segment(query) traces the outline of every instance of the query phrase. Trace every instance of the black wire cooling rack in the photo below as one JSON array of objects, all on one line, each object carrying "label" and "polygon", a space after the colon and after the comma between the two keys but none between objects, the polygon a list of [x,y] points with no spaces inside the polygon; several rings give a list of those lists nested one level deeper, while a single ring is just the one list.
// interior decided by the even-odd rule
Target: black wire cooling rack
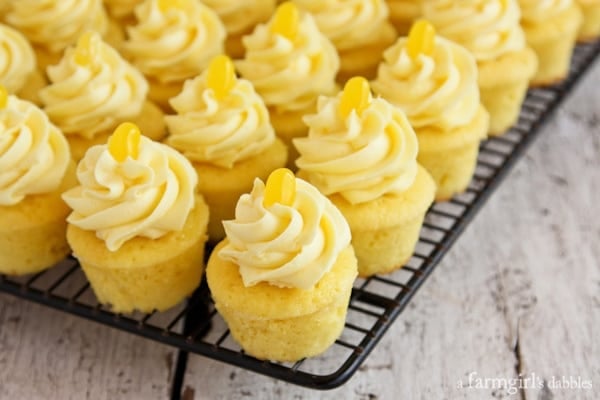
[{"label": "black wire cooling rack", "polygon": [[347,320],[342,335],[323,356],[292,363],[275,363],[257,360],[244,354],[232,339],[226,325],[216,311],[205,283],[201,286],[187,303],[162,313],[118,315],[98,304],[76,260],[68,258],[47,271],[32,276],[16,278],[0,275],[0,292],[4,292],[160,342],[180,348],[173,388],[173,397],[178,399],[189,353],[195,353],[292,383],[316,389],[330,389],[345,383],[357,370],[435,267],[538,133],[540,128],[600,53],[600,42],[576,46],[569,77],[559,85],[549,88],[530,90],[524,103],[517,125],[500,137],[493,137],[482,143],[475,175],[467,191],[447,202],[436,204],[428,211],[415,254],[403,268],[390,275],[359,279],[355,283],[349,307]]}]

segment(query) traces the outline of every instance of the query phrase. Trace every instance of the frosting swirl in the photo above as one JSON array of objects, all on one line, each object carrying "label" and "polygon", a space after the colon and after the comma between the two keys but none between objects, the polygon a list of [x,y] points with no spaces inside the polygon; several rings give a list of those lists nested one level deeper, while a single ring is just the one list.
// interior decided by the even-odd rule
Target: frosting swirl
[{"label": "frosting swirl", "polygon": [[[59,126],[66,135],[75,134],[91,139],[98,134],[110,131],[123,121],[137,116],[141,111],[148,92],[148,85],[143,75],[123,59],[117,51],[102,41],[98,34],[89,32],[82,37],[77,47],[68,48],[58,65],[48,67],[48,75],[52,84],[40,91],[40,97],[51,120]],[[85,61],[78,60],[82,51],[86,57]]]},{"label": "frosting swirl", "polygon": [[525,39],[523,31],[519,24],[521,14],[517,0],[464,0],[460,1],[446,0],[431,0],[423,2],[423,16],[434,25],[439,34],[462,45],[472,52],[477,61],[492,60],[511,52],[523,50],[525,46]]},{"label": "frosting swirl", "polygon": [[68,222],[84,230],[95,231],[98,238],[104,241],[109,251],[116,251],[128,240],[138,236],[156,239],[172,231],[181,230],[190,212],[194,206],[194,193],[197,182],[197,175],[190,163],[185,157],[170,147],[141,136],[138,150],[140,154],[135,158],[130,156],[119,163],[110,152],[107,145],[98,145],[92,147],[78,165],[77,174],[80,185],[64,193],[62,198],[74,210],[67,219]]},{"label": "frosting swirl", "polygon": [[301,13],[296,40],[291,40],[282,35],[273,33],[271,27],[273,19],[266,24],[258,25],[252,34],[244,37],[243,42],[246,49],[246,55],[244,59],[237,62],[236,66],[242,76],[252,82],[257,91],[263,98],[266,105],[272,107],[277,111],[299,111],[313,106],[319,94],[332,93],[336,90],[335,77],[339,69],[340,63],[338,55],[334,46],[319,30],[312,16],[307,13]]},{"label": "frosting swirl", "polygon": [[322,33],[329,38],[339,51],[358,48],[379,40],[377,32],[381,29],[382,24],[386,23],[389,13],[388,7],[384,0],[349,0],[345,1],[335,0],[293,0],[299,7],[311,13],[314,17],[317,25]]},{"label": "frosting swirl", "polygon": [[33,49],[25,37],[19,31],[0,23],[0,85],[2,85],[11,93],[16,93],[26,84],[26,80],[34,71],[36,67],[36,58]]},{"label": "frosting swirl", "polygon": [[332,267],[341,251],[350,244],[351,236],[349,227],[339,210],[313,186],[303,180],[296,178],[296,195],[293,204],[287,205],[276,203],[268,207],[263,205],[265,186],[262,181],[257,178],[251,193],[242,195],[237,205],[234,220],[224,222],[228,242],[219,253],[219,257],[233,262],[238,265],[243,282],[246,287],[265,281],[274,286],[308,289],[314,286]]},{"label": "frosting swirl", "polygon": [[101,0],[20,0],[12,2],[12,7],[6,17],[6,21],[20,30],[32,43],[45,48],[54,53],[60,52],[73,43],[87,30],[93,30],[103,35],[108,31],[108,19]]},{"label": "frosting swirl", "polygon": [[251,2],[244,2],[236,0],[203,0],[203,3],[215,11],[223,22],[229,35],[236,35],[241,34],[250,30],[257,24],[268,20],[275,8],[276,0],[255,0]]},{"label": "frosting swirl", "polygon": [[48,193],[58,189],[64,176],[71,158],[67,141],[58,128],[52,124],[42,110],[30,102],[21,100],[14,96],[9,96],[5,108],[0,108],[0,205],[5,206],[16,205],[28,195]]},{"label": "frosting swirl", "polygon": [[232,168],[235,163],[249,158],[266,150],[275,141],[275,134],[269,120],[269,114],[262,99],[258,96],[249,80],[237,79],[234,85],[223,99],[218,99],[213,90],[207,86],[207,71],[200,76],[185,83],[183,91],[170,101],[178,116],[167,116],[165,120],[170,132],[167,143],[181,152],[189,159],[196,162],[206,162],[225,168]]},{"label": "frosting swirl", "polygon": [[148,0],[136,7],[135,12],[138,21],[137,25],[127,28],[129,38],[124,44],[124,51],[132,61],[146,76],[154,78],[163,83],[182,81],[195,76],[201,73],[213,57],[223,52],[226,33],[225,28],[215,12],[197,0],[186,0],[175,2],[167,8],[161,7],[159,0]]},{"label": "frosting swirl", "polygon": [[431,55],[421,54],[414,60],[407,52],[407,38],[402,38],[384,53],[384,62],[380,65],[377,78],[371,85],[374,91],[403,110],[413,127],[438,127],[444,131],[467,124],[474,119],[479,107],[480,99],[477,78],[478,72],[476,63],[472,55],[464,48],[444,38],[435,37],[435,51]]},{"label": "frosting swirl", "polygon": [[386,194],[401,193],[410,187],[415,179],[417,171],[417,163],[416,159],[418,148],[417,138],[404,113],[383,99],[379,98],[371,100],[370,104],[359,114],[353,109],[346,119],[341,118],[338,111],[342,93],[335,97],[323,97],[319,99],[317,113],[303,118],[309,128],[308,137],[294,139],[294,143],[300,154],[300,158],[296,160],[296,164],[306,177],[313,184],[325,195],[339,194],[352,204],[368,202]]},{"label": "frosting swirl", "polygon": [[573,0],[546,0],[542,1],[536,0],[518,0],[521,10],[523,21],[527,23],[540,23],[558,15],[568,9],[573,5]]}]

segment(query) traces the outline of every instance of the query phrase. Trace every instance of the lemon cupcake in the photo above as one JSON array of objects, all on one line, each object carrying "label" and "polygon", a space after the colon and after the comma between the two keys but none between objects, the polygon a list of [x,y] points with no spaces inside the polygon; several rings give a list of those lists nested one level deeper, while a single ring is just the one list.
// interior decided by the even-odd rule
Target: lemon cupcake
[{"label": "lemon cupcake", "polygon": [[293,140],[301,156],[296,162],[299,169],[298,176],[313,184],[337,206],[348,221],[352,234],[352,243],[358,259],[359,276],[390,272],[402,266],[411,256],[416,245],[425,213],[433,201],[435,193],[435,184],[428,172],[417,163],[418,142],[415,134],[403,112],[382,98],[372,99],[368,82],[364,78],[356,77],[348,81],[342,93],[334,97],[320,97],[316,114],[304,118],[310,129],[308,137]]},{"label": "lemon cupcake", "polygon": [[224,24],[227,31],[227,37],[225,45],[226,53],[233,58],[243,57],[244,53],[244,48],[242,42],[242,37],[247,34],[251,33],[255,26],[268,20],[274,12],[276,5],[276,0],[259,0],[249,1],[227,0],[201,0],[217,13]]},{"label": "lemon cupcake", "polygon": [[335,47],[319,30],[312,16],[308,13],[302,12],[292,3],[286,2],[278,7],[275,14],[268,23],[258,25],[252,34],[244,37],[243,41],[246,51],[245,58],[237,62],[236,66],[241,75],[252,82],[256,90],[264,100],[270,112],[271,121],[276,133],[290,149],[288,165],[292,166],[297,155],[291,144],[292,138],[306,135],[307,129],[302,120],[304,114],[315,112],[317,99],[320,94],[334,94],[339,90],[334,81],[339,68],[339,60]]},{"label": "lemon cupcake", "polygon": [[242,194],[250,191],[255,178],[266,179],[272,171],[287,164],[287,149],[281,140],[277,138],[270,123],[268,111],[250,82],[236,77],[233,62],[226,56],[217,56],[202,75],[185,83],[183,92],[171,100],[171,104],[177,115],[167,116],[166,121],[170,135],[166,138],[166,143],[183,153],[192,163],[201,179],[198,189],[205,199],[210,209],[210,218],[208,230],[210,240],[219,242],[224,236],[222,221],[234,218],[235,205]]},{"label": "lemon cupcake", "polygon": [[67,239],[100,303],[112,305],[113,312],[122,312],[164,310],[178,303],[199,285],[203,270],[203,259],[208,217],[208,209],[201,196],[194,193],[198,178],[189,161],[174,149],[144,137],[133,123],[122,123],[108,140],[108,144],[93,146],[77,166],[77,175],[80,185],[63,194],[63,198],[73,211],[68,217]]},{"label": "lemon cupcake", "polygon": [[46,85],[46,80],[44,76],[37,67],[36,57],[32,47],[25,36],[18,31],[6,25],[0,23],[0,85],[3,85],[9,93],[15,94],[22,99],[28,100],[38,104],[40,103],[38,91]]},{"label": "lemon cupcake", "polygon": [[401,35],[407,35],[413,23],[421,16],[422,12],[421,8],[424,0],[386,0],[390,11],[390,19],[397,31]]},{"label": "lemon cupcake", "polygon": [[372,84],[373,91],[404,111],[416,133],[419,143],[418,162],[427,169],[437,184],[436,200],[445,200],[466,189],[471,179],[475,169],[480,141],[485,138],[489,127],[489,115],[481,104],[477,79],[477,66],[474,58],[465,48],[435,34],[435,30],[429,22],[422,20],[414,24],[409,37],[400,39],[384,53],[384,62],[380,65],[377,78]]},{"label": "lemon cupcake", "polygon": [[76,42],[79,37],[89,29],[97,32],[113,45],[117,45],[123,41],[123,33],[120,27],[110,22],[103,5],[102,0],[21,0],[12,2],[5,18],[6,22],[21,31],[33,45],[36,53],[39,66],[43,72],[47,66],[57,64],[65,49]]},{"label": "lemon cupcake", "polygon": [[149,97],[166,111],[170,111],[168,100],[180,92],[185,80],[196,77],[205,69],[212,58],[223,53],[226,30],[216,13],[198,0],[146,0],[135,8],[136,24],[127,28],[128,37],[123,46],[123,52],[146,77],[150,85]]},{"label": "lemon cupcake", "polygon": [[207,266],[207,281],[217,309],[227,323],[233,337],[248,354],[257,358],[280,361],[293,361],[323,353],[339,336],[343,328],[353,282],[357,274],[357,262],[350,244],[350,229],[338,209],[313,186],[296,177],[288,169],[279,169],[270,174],[266,186],[257,178],[251,193],[243,195],[237,204],[235,220],[224,222],[227,237],[213,250]]},{"label": "lemon cupcake", "polygon": [[581,42],[590,42],[600,37],[600,0],[576,0],[582,11],[583,15],[583,20],[576,39]]},{"label": "lemon cupcake", "polygon": [[292,0],[298,7],[312,14],[320,31],[328,37],[337,49],[340,59],[340,70],[338,74],[338,81],[343,82],[352,77],[360,75],[369,78],[374,78],[377,66],[380,61],[383,50],[392,45],[398,36],[392,24],[388,21],[389,11],[385,0],[351,0],[347,1],[331,0]]},{"label": "lemon cupcake", "polygon": [[132,121],[140,125],[144,133],[152,139],[159,140],[165,135],[165,129],[162,111],[155,105],[147,100],[148,85],[143,75],[121,57],[119,53],[103,41],[98,33],[86,32],[78,41],[76,46],[68,49],[58,65],[49,67],[48,72],[50,84],[40,92],[40,97],[51,120],[62,129],[69,141],[73,157],[76,161],[81,159],[89,147],[106,142],[108,137],[119,123],[126,121]]},{"label": "lemon cupcake", "polygon": [[70,251],[66,238],[66,224],[65,220],[70,210],[61,198],[62,192],[76,184],[75,167],[70,155],[67,141],[58,128],[52,124],[42,110],[33,104],[8,94],[5,88],[0,85],[0,274],[19,275],[38,272],[51,266],[64,258]]},{"label": "lemon cupcake", "polygon": [[423,17],[434,25],[439,34],[463,46],[473,54],[478,64],[479,76],[478,81],[482,102],[490,115],[490,135],[500,135],[516,122],[530,81],[537,69],[537,58],[534,51],[527,46],[524,33],[519,24],[521,14],[517,0],[465,0],[461,1],[443,0],[429,0],[423,3]]},{"label": "lemon cupcake", "polygon": [[546,1],[542,2],[535,0],[519,0],[522,15],[521,24],[524,30],[527,43],[536,53],[538,60],[538,70],[530,82],[530,86],[544,86],[556,83],[565,78],[568,73],[571,57],[583,18],[581,11],[575,0]]}]

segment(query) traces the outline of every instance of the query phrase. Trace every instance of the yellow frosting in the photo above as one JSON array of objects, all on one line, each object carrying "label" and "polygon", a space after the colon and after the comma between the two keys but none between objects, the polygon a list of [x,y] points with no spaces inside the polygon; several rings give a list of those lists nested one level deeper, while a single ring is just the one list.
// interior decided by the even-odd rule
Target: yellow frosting
[{"label": "yellow frosting", "polygon": [[430,0],[423,3],[423,17],[431,22],[435,27],[439,34],[462,45],[472,52],[477,61],[492,60],[511,52],[519,51],[525,48],[525,39],[524,34],[519,24],[521,14],[517,0]]},{"label": "yellow frosting", "polygon": [[25,37],[18,31],[4,24],[0,24],[0,85],[3,85],[11,93],[15,93],[22,89],[25,84],[27,79],[34,71],[36,67],[36,61],[35,54],[31,46]]},{"label": "yellow frosting", "polygon": [[388,21],[389,10],[385,0],[291,0],[302,9],[312,13],[321,32],[330,39],[339,51],[358,48],[369,44],[378,39],[377,32],[381,29],[381,25]]},{"label": "yellow frosting", "polygon": [[225,28],[215,12],[197,0],[168,1],[161,7],[161,0],[148,0],[134,9],[138,22],[136,26],[127,27],[129,38],[124,44],[124,51],[132,61],[146,76],[151,77],[163,83],[183,81],[196,76],[204,70],[213,57],[223,52],[226,33]]},{"label": "yellow frosting", "polygon": [[55,53],[60,52],[73,43],[87,30],[93,30],[103,35],[108,31],[108,19],[101,0],[19,0],[12,2],[12,8],[6,17],[7,22],[19,29],[34,44],[45,48]]},{"label": "yellow frosting", "polygon": [[518,0],[521,9],[522,19],[524,23],[542,23],[547,20],[558,15],[573,6],[573,0],[546,0],[542,1],[538,0]]},{"label": "yellow frosting", "polygon": [[335,48],[331,43],[319,30],[311,14],[300,12],[296,26],[286,27],[296,31],[295,37],[292,41],[284,35],[273,30],[277,22],[277,14],[266,24],[258,25],[252,34],[244,37],[243,42],[246,49],[245,59],[238,61],[236,65],[242,76],[250,80],[267,105],[279,111],[303,110],[313,105],[318,95],[322,93],[332,93],[335,89],[335,77],[339,68],[339,58]]},{"label": "yellow frosting", "polygon": [[98,145],[92,147],[78,165],[77,174],[80,185],[63,194],[63,199],[73,210],[66,221],[84,230],[95,231],[97,237],[104,241],[109,251],[116,251],[127,241],[135,237],[143,237],[157,239],[170,232],[182,230],[190,212],[194,207],[194,194],[197,183],[197,174],[187,159],[177,151],[165,145],[141,136],[136,150],[138,155],[129,154],[121,161],[117,160],[107,145]]},{"label": "yellow frosting", "polygon": [[275,10],[276,0],[256,0],[250,1],[228,0],[203,0],[203,2],[217,13],[224,24],[229,35],[236,35],[244,33],[256,25],[269,19]]},{"label": "yellow frosting", "polygon": [[77,45],[68,49],[58,65],[48,67],[48,74],[51,84],[39,92],[50,119],[60,127],[66,135],[76,134],[91,140],[97,133],[105,133],[115,128],[120,122],[137,116],[141,111],[148,92],[148,85],[143,75],[121,57],[119,53],[107,44],[103,42],[99,34],[88,32],[79,39]]},{"label": "yellow frosting", "polygon": [[[271,146],[275,139],[275,134],[269,119],[269,114],[261,97],[257,94],[249,81],[236,78],[231,61],[220,64],[221,57],[215,59],[203,74],[185,83],[183,91],[170,101],[177,115],[165,117],[170,134],[166,142],[194,162],[206,162],[225,168],[232,168],[236,162],[244,160],[261,153]],[[219,97],[218,92],[227,92]]]},{"label": "yellow frosting", "polygon": [[58,189],[66,171],[71,158],[67,141],[58,128],[52,124],[42,110],[33,104],[13,96],[0,95],[5,100],[0,103],[0,206],[7,206],[15,205],[29,195],[50,193]]},{"label": "yellow frosting", "polygon": [[308,137],[294,139],[294,144],[301,155],[296,164],[310,182],[326,195],[339,194],[352,204],[362,203],[374,200],[386,194],[400,194],[413,184],[417,171],[417,157],[418,145],[416,135],[403,112],[383,99],[369,97],[369,104],[358,111],[353,109],[346,118],[340,111],[340,105],[352,79],[346,86],[343,92],[334,97],[323,97],[319,99],[317,113],[303,118],[309,129]]},{"label": "yellow frosting", "polygon": [[441,37],[435,37],[435,46],[432,55],[421,54],[414,59],[408,55],[407,46],[408,38],[402,38],[384,53],[384,61],[379,68],[377,78],[372,84],[373,91],[404,111],[412,126],[416,128],[429,127],[446,131],[469,123],[476,116],[480,103],[480,98],[478,86],[478,71],[474,57],[463,47]]},{"label": "yellow frosting", "polygon": [[237,264],[244,284],[247,288],[263,281],[275,286],[310,289],[331,269],[341,251],[349,245],[351,238],[350,230],[347,223],[338,209],[312,185],[295,177],[295,195],[292,201],[278,202],[268,205],[264,204],[265,186],[261,180],[257,178],[251,193],[242,195],[236,207],[235,219],[223,222],[229,242],[219,252],[219,257]]}]

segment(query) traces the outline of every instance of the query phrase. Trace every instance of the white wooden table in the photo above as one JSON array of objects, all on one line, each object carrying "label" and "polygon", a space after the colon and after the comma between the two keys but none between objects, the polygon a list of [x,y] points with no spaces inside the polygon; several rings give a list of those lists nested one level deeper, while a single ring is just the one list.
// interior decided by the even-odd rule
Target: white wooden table
[{"label": "white wooden table", "polygon": [[[190,356],[183,392],[184,399],[432,399],[600,399],[600,62],[596,65],[575,91],[435,271],[357,373],[345,386],[328,392],[317,392],[287,384],[195,355]],[[172,348],[5,295],[0,295],[0,399],[168,399],[177,351]]]}]

